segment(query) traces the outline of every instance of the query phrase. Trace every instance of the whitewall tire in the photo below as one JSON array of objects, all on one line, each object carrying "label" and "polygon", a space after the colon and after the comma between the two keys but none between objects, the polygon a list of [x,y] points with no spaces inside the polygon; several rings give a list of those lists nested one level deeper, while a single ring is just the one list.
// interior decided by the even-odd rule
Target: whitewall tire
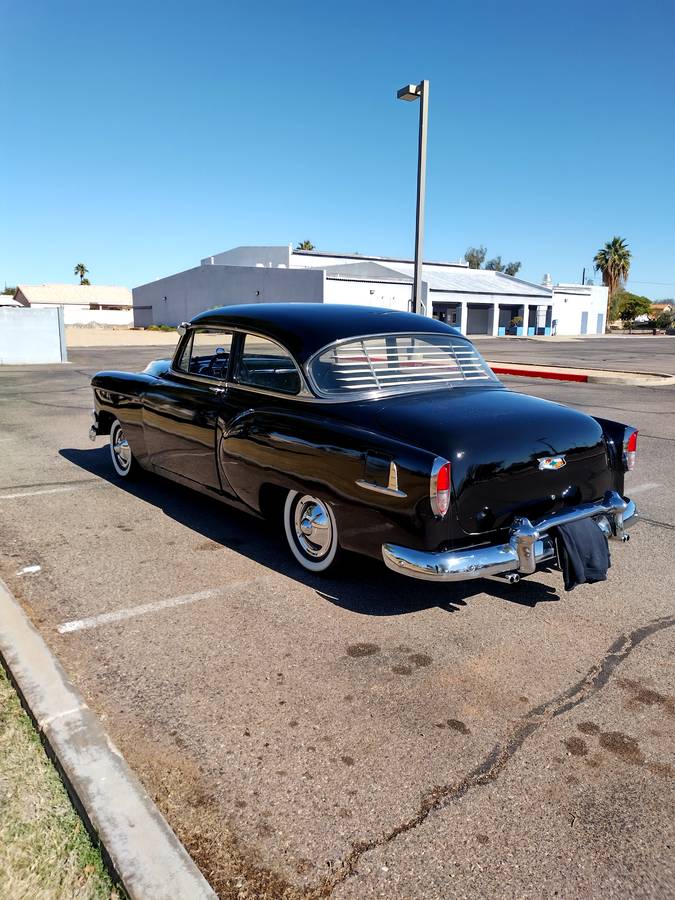
[{"label": "whitewall tire", "polygon": [[136,472],[138,468],[137,462],[134,458],[123,427],[119,420],[115,419],[111,425],[110,434],[110,451],[112,464],[117,474],[121,477],[125,478],[132,477]]},{"label": "whitewall tire", "polygon": [[307,570],[313,572],[324,572],[335,563],[339,548],[337,525],[333,511],[328,503],[313,495],[290,491],[287,496],[284,508],[284,524],[286,537],[290,548],[296,560]]}]

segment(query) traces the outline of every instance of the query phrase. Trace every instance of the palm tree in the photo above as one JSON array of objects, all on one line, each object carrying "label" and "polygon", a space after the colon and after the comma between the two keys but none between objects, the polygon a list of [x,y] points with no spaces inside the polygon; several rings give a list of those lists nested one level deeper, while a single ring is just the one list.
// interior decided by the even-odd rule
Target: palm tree
[{"label": "palm tree", "polygon": [[89,284],[89,281],[85,277],[89,271],[85,265],[85,264],[80,262],[75,265],[74,270],[74,274],[79,276],[80,280],[80,284]]},{"label": "palm tree", "polygon": [[607,333],[609,331],[610,309],[613,297],[617,290],[623,286],[629,274],[632,254],[628,247],[625,239],[615,236],[598,251],[594,258],[594,269],[601,272],[603,284],[608,287],[608,296],[605,325]]},{"label": "palm tree", "polygon": [[299,242],[295,249],[298,250],[313,250],[316,248],[310,240],[306,240]]}]

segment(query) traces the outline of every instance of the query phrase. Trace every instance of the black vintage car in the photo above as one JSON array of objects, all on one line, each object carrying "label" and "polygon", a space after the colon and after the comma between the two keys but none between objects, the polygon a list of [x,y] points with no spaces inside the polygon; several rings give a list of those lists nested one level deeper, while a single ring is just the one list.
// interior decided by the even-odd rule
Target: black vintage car
[{"label": "black vintage car", "polygon": [[124,479],[145,468],[258,515],[280,514],[288,544],[298,562],[313,573],[329,569],[341,549],[380,558],[394,571],[421,579],[451,581],[498,574],[514,582],[543,564],[555,564],[555,528],[591,516],[608,537],[624,539],[637,514],[634,502],[624,497],[624,473],[634,466],[637,432],[633,428],[509,390],[499,382],[472,343],[451,327],[427,317],[365,307],[293,303],[232,306],[205,312],[179,327],[180,339],[172,360],[153,361],[142,373],[100,372],[92,379],[95,407],[90,437],[109,434],[112,465]]}]

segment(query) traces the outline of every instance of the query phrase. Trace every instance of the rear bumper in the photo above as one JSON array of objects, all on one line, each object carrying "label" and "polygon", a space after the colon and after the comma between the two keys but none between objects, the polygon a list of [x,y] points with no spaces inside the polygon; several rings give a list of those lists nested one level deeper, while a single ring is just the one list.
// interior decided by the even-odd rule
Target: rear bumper
[{"label": "rear bumper", "polygon": [[622,498],[617,492],[608,491],[601,502],[580,505],[533,522],[526,518],[519,518],[514,521],[507,544],[464,548],[456,551],[428,552],[387,544],[382,547],[383,559],[388,568],[401,574],[424,580],[446,582],[466,580],[497,575],[511,575],[520,576],[534,573],[539,564],[555,558],[555,544],[550,532],[558,526],[592,516],[608,537],[624,541],[628,539],[627,531],[639,517],[634,501]]}]

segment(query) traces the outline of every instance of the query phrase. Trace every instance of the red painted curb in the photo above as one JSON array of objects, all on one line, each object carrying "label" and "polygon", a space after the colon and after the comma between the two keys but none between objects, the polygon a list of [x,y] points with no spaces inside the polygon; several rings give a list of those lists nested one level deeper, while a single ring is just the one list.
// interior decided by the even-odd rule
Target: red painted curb
[{"label": "red painted curb", "polygon": [[578,382],[588,382],[588,374],[574,373],[554,372],[547,370],[527,370],[516,367],[507,366],[491,365],[490,367],[495,374],[500,374],[539,378],[544,378],[556,380]]}]

